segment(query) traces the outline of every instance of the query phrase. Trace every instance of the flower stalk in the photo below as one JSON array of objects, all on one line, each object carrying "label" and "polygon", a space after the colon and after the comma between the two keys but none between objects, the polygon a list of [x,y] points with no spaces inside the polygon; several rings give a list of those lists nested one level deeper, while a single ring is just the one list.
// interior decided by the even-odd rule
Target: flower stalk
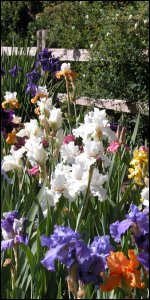
[{"label": "flower stalk", "polygon": [[78,230],[78,226],[79,226],[81,220],[85,218],[87,208],[88,204],[88,200],[90,195],[90,184],[91,182],[94,169],[94,164],[90,166],[89,173],[88,185],[87,188],[83,202],[83,204],[81,210],[81,211],[78,217],[76,227],[76,231]]}]

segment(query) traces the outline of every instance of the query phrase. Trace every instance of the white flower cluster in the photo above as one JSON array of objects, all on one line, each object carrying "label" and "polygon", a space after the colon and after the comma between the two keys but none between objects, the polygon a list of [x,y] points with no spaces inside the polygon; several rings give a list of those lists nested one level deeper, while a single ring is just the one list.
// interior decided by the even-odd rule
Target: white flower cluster
[{"label": "white flower cluster", "polygon": [[[16,137],[21,138],[25,138],[25,144],[20,149],[15,151],[13,146],[11,147],[9,155],[5,156],[2,162],[2,169],[7,172],[8,171],[20,170],[24,168],[24,165],[22,159],[25,153],[32,167],[37,165],[43,168],[46,162],[48,156],[48,152],[44,148],[42,143],[43,139],[47,139],[48,136],[46,132],[51,133],[51,129],[55,131],[56,141],[59,145],[63,141],[61,128],[62,124],[62,111],[58,108],[52,107],[52,102],[51,98],[48,98],[48,93],[45,85],[44,87],[39,86],[36,92],[36,96],[41,95],[40,99],[37,103],[40,109],[41,113],[39,117],[40,125],[36,119],[32,119],[28,122],[24,123],[24,128],[19,131],[16,135]],[[9,98],[16,97],[16,93],[12,94],[10,92],[6,92],[7,99]],[[16,123],[22,120],[19,118],[15,118]],[[48,131],[47,129],[48,126]]]},{"label": "white flower cluster", "polygon": [[[62,162],[57,165],[51,177],[50,182],[50,188],[46,187],[44,192],[42,204],[43,213],[46,217],[47,211],[47,203],[51,206],[55,206],[59,199],[63,196],[71,202],[76,200],[80,194],[80,193],[85,194],[87,189],[89,180],[90,168],[93,164],[93,171],[91,180],[90,185],[90,191],[91,195],[96,196],[99,201],[103,201],[107,199],[107,191],[103,188],[103,184],[108,180],[108,175],[106,175],[106,168],[109,166],[110,162],[108,158],[104,153],[103,140],[107,139],[110,141],[117,139],[115,133],[110,129],[106,115],[105,110],[100,110],[96,108],[87,114],[84,119],[84,123],[80,125],[77,129],[72,130],[74,137],[78,138],[82,138],[83,145],[81,146],[76,145],[76,142],[71,140],[67,143],[62,144],[60,150],[61,158]],[[100,161],[103,163],[105,174],[100,173],[96,163]]]},{"label": "white flower cluster", "polygon": [[[62,128],[62,121],[63,121],[61,109],[52,106],[52,99],[48,97],[48,93],[46,87],[38,87],[36,94],[40,96],[39,97],[37,104],[40,111],[39,116],[39,122],[35,119],[30,120],[30,122],[24,123],[24,127],[16,134],[17,138],[24,139],[24,145],[19,147],[17,151],[14,145],[11,147],[10,154],[4,157],[2,164],[2,169],[5,171],[23,170],[25,166],[26,160],[32,169],[30,169],[31,175],[35,175],[39,174],[38,172],[45,172],[45,177],[47,177],[47,185],[44,192],[41,206],[45,217],[47,213],[47,204],[54,207],[59,200],[63,196],[71,202],[76,200],[81,194],[85,195],[90,181],[90,193],[100,201],[103,201],[107,199],[107,193],[103,186],[108,179],[107,172],[107,168],[110,163],[109,159],[105,154],[103,141],[107,139],[110,142],[116,139],[116,135],[110,128],[105,110],[100,110],[97,108],[85,115],[84,119],[84,123],[77,128],[72,130],[71,139],[63,142],[64,138],[64,134]],[[48,158],[52,157],[52,159],[55,157],[54,152],[57,158],[60,153],[60,161],[56,166],[50,178],[46,171],[46,163],[48,163]],[[43,146],[45,141],[48,146]],[[101,169],[98,168],[101,164]],[[80,146],[78,140],[80,139]]]}]

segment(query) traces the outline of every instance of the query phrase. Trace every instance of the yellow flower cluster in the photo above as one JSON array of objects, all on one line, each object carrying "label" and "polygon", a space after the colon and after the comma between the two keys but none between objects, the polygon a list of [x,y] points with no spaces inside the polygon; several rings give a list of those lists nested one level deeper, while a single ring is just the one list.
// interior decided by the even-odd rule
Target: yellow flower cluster
[{"label": "yellow flower cluster", "polygon": [[133,158],[130,163],[133,167],[128,170],[130,173],[130,175],[128,175],[128,178],[133,178],[136,184],[139,185],[145,185],[145,180],[148,176],[148,148],[141,146],[139,150],[135,150],[133,153]]}]

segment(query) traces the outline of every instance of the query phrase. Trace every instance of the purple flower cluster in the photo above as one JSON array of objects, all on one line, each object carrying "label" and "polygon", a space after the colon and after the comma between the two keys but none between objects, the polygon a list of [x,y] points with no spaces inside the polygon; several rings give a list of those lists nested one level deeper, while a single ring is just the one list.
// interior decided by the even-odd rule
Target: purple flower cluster
[{"label": "purple flower cluster", "polygon": [[140,262],[147,268],[149,268],[149,252],[148,254],[149,248],[149,218],[148,211],[145,210],[140,212],[137,206],[132,204],[131,206],[130,204],[130,210],[129,214],[126,215],[126,219],[120,222],[118,221],[110,225],[110,233],[111,235],[117,243],[121,241],[121,235],[125,233],[129,228],[132,228],[133,237],[138,249],[142,251],[138,256]]},{"label": "purple flower cluster", "polygon": [[9,70],[10,75],[13,77],[17,77],[20,70],[21,72],[22,68],[16,64],[15,65],[11,70]]},{"label": "purple flower cluster", "polygon": [[41,238],[41,242],[42,246],[47,246],[49,249],[44,258],[41,262],[48,270],[55,271],[55,260],[58,260],[69,269],[70,269],[73,264],[77,264],[78,275],[78,279],[82,281],[82,283],[86,284],[91,283],[98,285],[103,281],[100,275],[100,272],[104,271],[106,267],[106,258],[107,256],[113,248],[110,244],[108,236],[104,237],[96,237],[93,243],[88,247],[80,237],[79,233],[75,232],[71,229],[67,227],[59,226],[55,225],[54,234],[47,238],[44,234]]},{"label": "purple flower cluster", "polygon": [[4,219],[1,220],[1,224],[2,234],[4,240],[1,241],[1,250],[3,251],[12,248],[18,244],[23,243],[27,245],[28,244],[28,240],[26,232],[25,234],[26,220],[28,219],[24,218],[19,218],[19,215],[17,211],[15,209],[14,211],[8,212],[3,214],[4,218]]},{"label": "purple flower cluster", "polygon": [[3,134],[4,135],[5,135],[12,132],[13,129],[19,126],[18,124],[15,124],[12,122],[14,114],[14,111],[10,110],[1,109],[1,131]]},{"label": "purple flower cluster", "polygon": [[34,68],[31,72],[26,74],[27,80],[28,78],[28,81],[26,89],[26,93],[30,93],[32,97],[34,97],[36,93],[37,85],[37,83],[40,77],[40,73]]},{"label": "purple flower cluster", "polygon": [[52,54],[51,50],[50,52],[47,48],[43,49],[42,51],[38,53],[37,64],[37,65],[40,64],[41,66],[43,71],[48,71],[53,74],[55,74],[56,71],[60,70],[61,63],[60,62],[59,58],[55,58]]}]

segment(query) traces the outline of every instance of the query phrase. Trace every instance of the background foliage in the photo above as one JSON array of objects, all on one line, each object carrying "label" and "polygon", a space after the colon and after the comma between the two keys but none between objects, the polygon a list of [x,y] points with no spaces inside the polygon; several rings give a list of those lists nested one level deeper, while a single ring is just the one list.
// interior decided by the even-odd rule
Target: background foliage
[{"label": "background foliage", "polygon": [[148,103],[148,59],[145,53],[148,49],[148,36],[149,24],[148,1],[90,1],[35,1],[34,3],[30,1],[2,1],[2,43],[18,46],[18,41],[21,36],[31,38],[31,43],[35,42],[37,29],[47,29],[47,46],[51,47],[71,49],[91,49],[90,54],[92,59],[88,62],[75,64],[80,75],[78,82],[78,94],[97,97],[125,99],[132,102]]},{"label": "background foliage", "polygon": [[[77,96],[88,96],[93,98],[120,99],[131,102],[135,102],[140,109],[144,111],[148,111],[149,79],[149,62],[147,57],[147,53],[149,46],[149,2],[147,1],[41,1],[2,1],[2,44],[19,46],[23,44],[26,37],[29,41],[27,45],[36,46],[36,31],[39,29],[47,29],[47,37],[46,46],[50,47],[72,49],[90,49],[90,55],[91,59],[87,62],[72,62],[72,68],[78,73],[77,86]],[[148,138],[148,117],[144,116],[141,119],[141,129],[139,135],[139,140],[144,137]],[[131,115],[127,115],[125,125],[132,130],[136,119]],[[121,115],[112,113],[111,114],[114,120],[119,121]]]}]

